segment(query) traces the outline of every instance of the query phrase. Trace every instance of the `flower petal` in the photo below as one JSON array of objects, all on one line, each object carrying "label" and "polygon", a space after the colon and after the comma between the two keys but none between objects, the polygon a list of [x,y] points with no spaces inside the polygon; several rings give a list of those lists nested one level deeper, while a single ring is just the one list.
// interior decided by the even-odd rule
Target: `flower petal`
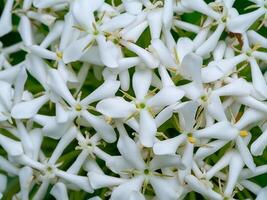
[{"label": "flower petal", "polygon": [[189,175],[185,177],[185,180],[189,186],[192,190],[201,194],[209,198],[209,199],[220,200],[224,198],[218,193],[214,191],[209,187],[208,187],[198,179],[194,176],[193,175]]},{"label": "flower petal", "polygon": [[50,192],[50,194],[54,197],[55,197],[56,200],[60,200],[64,199],[68,200],[68,196],[67,189],[65,184],[61,182],[57,182],[52,188]]},{"label": "flower petal", "polygon": [[72,106],[76,104],[76,101],[70,92],[66,84],[61,76],[61,75],[58,70],[54,69],[49,69],[48,75],[49,73],[48,79],[48,83],[50,87],[55,93],[61,97],[66,101],[68,102],[68,104]]},{"label": "flower petal", "polygon": [[151,38],[154,39],[158,39],[160,37],[162,26],[162,11],[164,10],[160,9],[152,9],[149,13],[148,11],[147,18],[150,29]]},{"label": "flower petal", "polygon": [[173,138],[157,142],[153,145],[153,152],[157,155],[174,154],[176,153],[177,149],[180,145],[186,141],[187,136],[183,134],[180,135]]},{"label": "flower petal", "polygon": [[[167,87],[163,88],[155,95],[151,98],[146,101],[148,102],[146,102],[148,106],[153,108],[158,107],[164,107],[175,103],[179,101],[184,95],[184,91],[183,91],[178,88],[174,86],[172,87]],[[167,97],[169,98],[166,98]]]},{"label": "flower petal", "polygon": [[152,74],[151,70],[147,69],[146,70],[142,70],[136,69],[136,70],[133,76],[132,81],[133,89],[135,93],[136,99],[141,101],[144,100],[145,96],[148,92],[149,88],[151,84],[152,78]]},{"label": "flower petal", "polygon": [[140,138],[140,142],[146,147],[152,147],[154,143],[156,132],[157,130],[155,121],[151,114],[146,110],[144,109],[143,108],[140,112],[140,128],[139,132]]},{"label": "flower petal", "polygon": [[7,1],[6,1],[0,20],[0,26],[1,28],[0,33],[0,37],[1,37],[7,34],[12,31],[12,9],[14,1],[15,0],[9,0]]},{"label": "flower petal", "polygon": [[115,142],[116,138],[116,134],[113,128],[108,124],[107,123],[104,119],[98,116],[95,116],[91,114],[87,111],[84,111],[83,110],[82,115],[87,122],[91,124],[91,125],[104,140],[110,143],[111,143]]},{"label": "flower petal", "polygon": [[264,15],[265,11],[266,10],[262,7],[252,12],[244,14],[242,14],[232,18],[232,19],[227,22],[227,27],[231,32],[238,33],[243,33],[248,30],[251,25],[261,16]]},{"label": "flower petal", "polygon": [[112,191],[111,198],[109,199],[113,200],[117,200],[128,199],[128,198],[131,194],[131,191],[140,191],[141,188],[144,180],[144,177],[142,176],[137,176],[124,183],[119,186]]},{"label": "flower petal", "polygon": [[118,90],[120,86],[120,82],[119,81],[111,80],[106,80],[106,81],[91,93],[80,102],[83,105],[88,105],[92,103],[109,97],[113,97]]},{"label": "flower petal", "polygon": [[249,169],[253,171],[255,170],[256,166],[254,162],[253,158],[247,146],[243,140],[239,135],[236,140],[236,144],[242,158],[244,162]]},{"label": "flower petal", "polygon": [[44,95],[42,96],[25,102],[21,102],[17,104],[12,108],[11,113],[12,117],[16,119],[26,119],[34,117],[42,106],[49,100],[49,96],[48,95]]},{"label": "flower petal", "polygon": [[67,46],[68,47],[64,49],[63,54],[63,59],[64,63],[69,63],[75,61],[76,61],[81,58],[84,53],[85,53],[87,49],[86,47],[92,42],[94,38],[90,35],[87,35],[79,39],[75,40]]},{"label": "flower petal", "polygon": [[180,156],[178,155],[155,155],[152,160],[151,160],[149,165],[150,169],[155,170],[161,169],[164,168],[172,167],[176,167],[183,170],[187,167],[183,164],[183,163]]},{"label": "flower petal", "polygon": [[21,142],[16,141],[5,136],[1,134],[0,135],[0,144],[7,153],[8,155],[13,156],[18,156],[23,154],[24,152],[23,153],[23,148]]},{"label": "flower petal", "polygon": [[267,145],[267,130],[265,130],[251,145],[251,153],[255,156],[259,156],[263,154],[263,152],[265,149]]},{"label": "flower petal", "polygon": [[239,133],[239,131],[235,128],[228,122],[226,121],[221,121],[223,122],[219,122],[209,127],[204,128],[204,129],[197,130],[193,133],[195,137],[200,138],[211,138],[225,140],[231,140],[235,138]]},{"label": "flower petal", "polygon": [[[120,136],[117,145],[119,151],[126,161],[128,161],[130,165],[137,169],[143,169],[145,168],[145,164],[143,159],[139,148],[135,142],[128,136],[128,134],[122,124],[119,124],[117,127],[120,134]],[[128,148],[125,148],[126,147]]]},{"label": "flower petal", "polygon": [[91,185],[92,185],[93,189],[97,189],[105,187],[109,187],[116,186],[122,184],[127,180],[124,179],[115,177],[102,174],[95,172],[92,171],[87,174],[88,177]]}]

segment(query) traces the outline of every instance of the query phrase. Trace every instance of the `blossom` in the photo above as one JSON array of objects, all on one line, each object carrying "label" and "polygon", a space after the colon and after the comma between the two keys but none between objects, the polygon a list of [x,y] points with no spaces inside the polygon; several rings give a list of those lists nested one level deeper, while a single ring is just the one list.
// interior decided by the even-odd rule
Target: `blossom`
[{"label": "blossom", "polygon": [[136,200],[153,199],[166,200],[204,198],[217,200],[242,198],[264,200],[267,194],[265,185],[257,176],[266,175],[267,169],[265,152],[267,143],[266,119],[267,115],[267,74],[265,70],[267,58],[267,41],[265,33],[267,17],[265,0],[250,0],[245,2],[238,0],[219,0],[215,1],[195,0],[127,0],[117,1],[95,0],[4,0],[0,8],[0,174],[0,199],[31,199],[38,200],[54,198],[59,199],[89,199]]}]

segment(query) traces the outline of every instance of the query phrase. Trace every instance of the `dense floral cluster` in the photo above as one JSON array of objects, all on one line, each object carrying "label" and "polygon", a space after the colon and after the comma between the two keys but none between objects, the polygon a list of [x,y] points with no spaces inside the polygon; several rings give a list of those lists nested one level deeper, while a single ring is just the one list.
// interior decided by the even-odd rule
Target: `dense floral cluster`
[{"label": "dense floral cluster", "polygon": [[[248,5],[240,10],[235,7],[235,0],[217,0],[213,2],[201,0],[130,0],[114,1],[92,0],[3,0],[0,25],[0,198],[43,200],[52,196],[57,200],[78,199],[142,200],[147,199],[172,200],[188,198],[195,199],[205,198],[214,200],[233,199],[248,199],[267,200],[267,189],[252,178],[267,173],[267,162],[256,163],[254,159],[262,159],[267,143],[267,73],[263,73],[267,57],[267,39],[263,36],[267,25],[267,0],[255,0],[243,1]],[[6,45],[7,40],[13,37],[14,41],[11,45]]]}]

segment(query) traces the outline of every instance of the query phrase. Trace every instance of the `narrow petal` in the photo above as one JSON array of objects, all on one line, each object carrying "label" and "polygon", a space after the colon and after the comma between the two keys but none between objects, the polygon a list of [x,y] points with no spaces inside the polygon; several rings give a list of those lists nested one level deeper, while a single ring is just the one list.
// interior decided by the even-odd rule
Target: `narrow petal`
[{"label": "narrow petal", "polygon": [[137,54],[149,68],[153,69],[158,67],[159,63],[159,62],[151,53],[135,44],[130,42],[125,41],[121,41],[121,44],[131,51]]},{"label": "narrow petal", "polygon": [[31,118],[35,115],[36,115],[39,110],[49,99],[48,95],[44,95],[42,96],[29,101],[23,102],[21,102],[15,105],[12,109],[11,114],[13,118],[18,119],[26,119]]},{"label": "narrow petal", "polygon": [[47,66],[42,59],[37,56],[36,56],[32,54],[28,54],[26,57],[26,66],[28,71],[36,80],[40,82],[45,89],[49,89],[47,87],[47,82],[46,84],[47,78],[47,72],[48,68]]},{"label": "narrow petal", "polygon": [[219,96],[245,96],[250,94],[251,92],[251,87],[245,79],[239,78],[224,86],[214,90],[214,93],[218,95]]},{"label": "narrow petal", "polygon": [[135,19],[136,17],[133,15],[128,13],[124,13],[119,15],[118,15],[109,20],[105,22],[101,25],[101,30],[105,32],[113,32],[118,29],[121,29],[132,23]]},{"label": "narrow petal", "polygon": [[255,59],[251,59],[249,60],[251,68],[252,82],[254,87],[259,94],[265,99],[267,98],[267,85],[263,75],[257,62]]},{"label": "narrow petal", "polygon": [[110,200],[127,199],[131,195],[131,191],[140,191],[142,185],[144,180],[144,177],[142,176],[137,176],[122,184],[113,190],[111,196]]},{"label": "narrow petal", "polygon": [[252,12],[244,14],[242,14],[238,16],[234,17],[230,20],[227,23],[227,27],[231,32],[238,33],[243,33],[248,30],[251,25],[261,16],[264,15],[265,11],[266,10],[262,7]]},{"label": "narrow petal", "polygon": [[5,175],[1,174],[0,175],[0,184],[1,182],[0,187],[0,198],[2,198],[1,194],[2,195],[1,193],[5,192],[7,185],[8,179]]},{"label": "narrow petal", "polygon": [[249,30],[248,32],[247,30],[247,35],[249,39],[250,43],[255,44],[260,44],[262,47],[267,48],[267,39],[265,37],[253,30]]},{"label": "narrow petal", "polygon": [[58,38],[59,38],[63,30],[64,22],[59,20],[60,21],[57,21],[54,25],[49,31],[49,32],[43,40],[40,45],[40,47],[46,48],[53,42]]},{"label": "narrow petal", "polygon": [[146,110],[144,109],[140,111],[140,132],[139,130],[140,137],[140,141],[142,144],[143,145],[147,147],[152,147],[154,143],[155,139],[156,132],[157,130],[155,121],[151,114]]},{"label": "narrow petal", "polygon": [[46,8],[57,5],[58,4],[63,3],[68,1],[66,0],[33,0],[33,5],[38,8]]},{"label": "narrow petal", "polygon": [[182,61],[187,54],[193,52],[193,47],[194,49],[193,42],[191,39],[184,37],[182,37],[178,39],[176,47],[177,55],[178,53],[179,62],[183,62]]},{"label": "narrow petal", "polygon": [[63,179],[68,182],[73,184],[77,186],[83,190],[89,193],[92,193],[93,191],[93,189],[87,177],[71,174],[61,170],[57,170],[56,173],[57,176]]},{"label": "narrow petal", "polygon": [[132,81],[133,87],[134,93],[135,91],[135,95],[138,101],[139,100],[144,100],[145,96],[148,92],[149,88],[151,84],[152,79],[152,75],[151,70],[147,69],[148,70],[140,70],[136,69],[135,73],[134,73]]},{"label": "narrow petal", "polygon": [[9,155],[14,156],[18,156],[24,153],[23,150],[23,148],[21,142],[16,141],[5,136],[1,134],[0,137],[0,143],[3,148],[8,154]]},{"label": "narrow petal", "polygon": [[224,30],[225,26],[224,24],[219,24],[217,28],[216,29],[206,41],[196,50],[196,54],[200,55],[201,56],[205,56],[209,55],[209,53],[213,51],[215,48],[219,40],[221,35]]},{"label": "narrow petal", "polygon": [[118,63],[121,56],[120,48],[114,44],[114,43],[110,41],[106,41],[106,39],[103,35],[99,35],[96,40],[98,45],[100,57],[104,65],[105,65],[110,68],[117,68],[119,65],[119,63]]},{"label": "narrow petal", "polygon": [[157,127],[159,127],[172,117],[173,113],[173,106],[171,105],[165,108],[161,111],[160,111],[155,118],[155,120]]},{"label": "narrow petal", "polygon": [[60,74],[58,70],[54,69],[50,69],[49,72],[48,83],[50,87],[57,95],[61,96],[64,100],[68,102],[68,104],[72,106],[76,104],[76,101],[70,92],[66,84]]},{"label": "narrow petal", "polygon": [[121,33],[121,37],[125,40],[131,41],[135,43],[137,42],[137,41],[148,26],[148,22],[145,21],[141,23],[137,26],[136,26],[130,30],[122,34]]},{"label": "narrow petal", "polygon": [[199,33],[201,30],[202,29],[198,26],[197,25],[182,21],[183,20],[174,20],[173,23],[176,27],[184,30],[187,31],[195,33]]},{"label": "narrow petal", "polygon": [[162,64],[167,67],[175,67],[176,65],[176,64],[171,54],[171,52],[160,39],[153,39],[151,42],[151,44],[154,50],[156,51],[159,58]]},{"label": "narrow petal", "polygon": [[92,26],[92,23],[95,21],[93,12],[99,8],[104,2],[103,0],[96,0],[92,2],[88,2],[87,0],[78,0],[74,2],[72,8],[72,13],[75,18],[78,22],[78,23],[84,27],[88,30],[91,30]]},{"label": "narrow petal", "polygon": [[134,15],[139,15],[137,14],[141,13],[142,9],[142,3],[136,0],[130,1],[132,0],[125,0],[127,1],[123,1],[123,4],[127,12],[128,12]]},{"label": "narrow petal", "polygon": [[165,0],[164,3],[162,18],[163,23],[165,28],[169,30],[170,29],[171,29],[173,17],[173,11],[174,1],[172,0]]},{"label": "narrow petal", "polygon": [[18,32],[19,32],[22,39],[25,45],[25,46],[29,46],[33,44],[34,42],[32,28],[31,22],[30,22],[29,18],[23,15],[22,17],[21,15],[20,22],[18,28]]},{"label": "narrow petal", "polygon": [[151,38],[154,39],[158,39],[160,37],[162,26],[162,16],[163,10],[161,9],[153,9],[148,13],[147,18],[150,29]]},{"label": "narrow petal", "polygon": [[46,49],[46,48],[41,47],[38,45],[32,45],[28,47],[31,52],[32,53],[37,56],[43,58],[51,60],[56,60],[57,58],[57,57],[56,53]]},{"label": "narrow petal", "polygon": [[26,166],[21,169],[20,168],[19,176],[19,180],[21,193],[22,199],[29,199],[29,193],[31,189],[31,182],[33,178],[33,171],[30,167]]},{"label": "narrow petal", "polygon": [[231,161],[231,160],[233,156],[236,152],[230,151],[226,153],[216,162],[216,164],[211,167],[207,172],[206,175],[205,175],[208,180],[214,177],[215,174],[227,166],[228,166]]},{"label": "narrow petal", "polygon": [[182,4],[185,8],[194,10],[204,14],[211,17],[215,19],[219,19],[220,17],[219,13],[215,12],[212,8],[205,3],[205,1],[201,0],[182,0],[181,2]]},{"label": "narrow petal", "polygon": [[227,141],[220,140],[216,140],[206,144],[205,146],[199,148],[196,152],[194,156],[195,160],[203,160],[207,157],[213,154],[224,146],[227,142]]},{"label": "narrow petal", "polygon": [[[123,157],[133,166],[138,169],[143,169],[145,168],[145,164],[143,159],[139,148],[135,142],[135,141],[130,138],[123,125],[121,124],[120,123],[117,127],[120,134],[120,136],[117,145],[118,149]],[[128,148],[125,148],[126,147]]]},{"label": "narrow petal", "polygon": [[90,35],[86,35],[86,36],[76,40],[71,43],[64,49],[63,54],[63,59],[64,63],[69,63],[75,61],[76,61],[82,57],[82,56],[86,51],[86,47],[93,41],[93,37]]},{"label": "narrow petal", "polygon": [[211,199],[218,200],[222,200],[223,198],[220,194],[214,191],[209,187],[208,187],[198,179],[194,176],[193,175],[189,175],[185,177],[185,180],[192,190],[201,194],[202,194],[207,197]]},{"label": "narrow petal", "polygon": [[65,149],[75,138],[77,134],[77,129],[73,127],[72,128],[71,127],[60,140],[57,145],[52,154],[48,162],[52,165],[56,163],[58,159],[62,154]]},{"label": "narrow petal", "polygon": [[89,172],[87,175],[89,179],[91,186],[92,184],[93,189],[97,189],[105,187],[109,187],[116,186],[122,184],[127,180],[124,179],[115,177],[102,174],[100,174],[96,172]]},{"label": "narrow petal", "polygon": [[155,170],[170,167],[176,167],[183,170],[187,167],[183,164],[183,163],[180,156],[178,155],[155,155],[153,159],[150,162],[150,169]]},{"label": "narrow petal", "polygon": [[251,145],[251,153],[255,156],[259,156],[263,154],[263,152],[265,149],[267,145],[267,130],[265,130]]},{"label": "narrow petal", "polygon": [[[162,89],[155,95],[151,98],[147,100],[147,105],[153,108],[154,107],[164,107],[175,103],[179,101],[184,95],[185,94],[184,91],[183,91],[178,88],[174,86],[172,87],[166,87]],[[169,96],[168,97],[168,98],[165,97]]]},{"label": "narrow petal", "polygon": [[253,158],[246,144],[245,144],[243,140],[239,135],[236,140],[236,144],[242,158],[244,163],[245,163],[250,170],[254,171],[256,167],[255,163],[254,162]]},{"label": "narrow petal", "polygon": [[266,117],[266,113],[253,109],[249,108],[247,109],[246,109],[241,118],[235,123],[235,127],[241,130],[248,126],[252,124],[260,121],[265,119]]},{"label": "narrow petal", "polygon": [[256,200],[264,200],[266,198],[267,194],[267,187],[265,187],[261,189],[257,195]]},{"label": "narrow petal", "polygon": [[228,122],[226,121],[221,121],[223,122],[219,122],[211,126],[194,132],[194,136],[200,138],[211,138],[225,140],[231,140],[236,137],[239,133],[239,131],[235,128]]},{"label": "narrow petal", "polygon": [[193,53],[188,53],[188,54],[184,56],[182,62],[181,61],[180,71],[182,76],[189,80],[195,81],[195,82],[199,84],[202,82],[201,77],[201,70],[203,61],[202,57],[199,56]]},{"label": "narrow petal", "polygon": [[15,0],[10,0],[6,1],[0,20],[0,26],[1,28],[0,33],[0,37],[1,37],[12,31],[12,9],[14,1]]},{"label": "narrow petal", "polygon": [[172,80],[170,75],[169,74],[167,70],[164,66],[160,65],[158,69],[162,83],[163,87],[174,86],[173,80]]},{"label": "narrow petal", "polygon": [[152,176],[150,179],[150,184],[151,184],[158,199],[164,199],[169,200],[174,199],[178,199],[182,192],[182,190],[178,184],[178,181],[173,179],[167,178],[158,177],[156,176]]},{"label": "narrow petal", "polygon": [[23,95],[24,89],[25,84],[28,77],[27,72],[26,74],[26,69],[23,67],[21,67],[18,75],[14,84],[14,89],[15,87],[14,94],[14,98],[13,103],[15,104],[21,101]]},{"label": "narrow petal", "polygon": [[227,119],[223,108],[222,103],[220,99],[216,94],[212,94],[211,96],[210,94],[209,100],[209,104],[208,102],[207,109],[210,116],[211,116],[218,121],[227,121]]},{"label": "narrow petal", "polygon": [[250,96],[246,96],[248,97],[240,97],[235,99],[240,103],[245,105],[251,108],[255,109],[259,111],[264,112],[266,113],[267,111],[267,106],[266,104],[262,102],[257,100],[254,98]]},{"label": "narrow petal", "polygon": [[82,115],[86,121],[92,125],[92,126],[103,139],[108,142],[111,143],[115,142],[116,138],[116,134],[113,128],[102,118],[98,116],[95,116],[91,114],[87,111],[84,111],[83,110]]},{"label": "narrow petal", "polygon": [[107,116],[114,118],[124,118],[128,117],[133,113],[136,111],[136,106],[132,103],[125,101],[123,98],[119,97],[115,97],[113,98],[108,98],[101,101],[97,104],[96,109],[98,111]]},{"label": "narrow petal", "polygon": [[66,200],[70,199],[68,197],[67,189],[65,184],[61,182],[57,182],[52,188],[50,192],[50,194],[54,197],[55,197],[56,200]]},{"label": "narrow petal", "polygon": [[183,131],[188,133],[192,131],[194,126],[196,122],[195,117],[197,110],[199,106],[199,104],[195,101],[187,101],[189,102],[184,102],[175,107],[174,108],[175,112],[177,112],[179,117],[179,124],[181,128]]},{"label": "narrow petal", "polygon": [[232,155],[232,158],[229,164],[229,170],[227,182],[225,187],[224,194],[226,196],[231,196],[233,191],[236,186],[240,173],[243,168],[244,164],[242,158],[236,153]]},{"label": "narrow petal", "polygon": [[91,93],[85,98],[81,101],[81,104],[84,105],[88,105],[96,101],[97,101],[110,97],[114,96],[115,94],[118,90],[120,86],[120,82],[119,81],[111,80],[106,80],[106,81]]},{"label": "narrow petal", "polygon": [[185,142],[187,137],[183,134],[182,134],[178,136],[173,138],[157,142],[153,145],[153,152],[157,155],[174,154],[176,153],[177,149],[180,145],[181,144]]}]

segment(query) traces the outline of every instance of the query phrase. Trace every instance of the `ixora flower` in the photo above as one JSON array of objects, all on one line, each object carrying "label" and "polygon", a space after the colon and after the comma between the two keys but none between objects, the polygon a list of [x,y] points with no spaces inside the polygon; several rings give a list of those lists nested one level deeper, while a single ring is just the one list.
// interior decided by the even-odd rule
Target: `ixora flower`
[{"label": "ixora flower", "polygon": [[58,200],[79,199],[146,200],[209,199],[213,200],[242,199],[267,200],[266,180],[262,179],[267,173],[267,159],[266,155],[267,137],[267,75],[266,71],[267,51],[267,37],[266,33],[267,19],[267,0],[215,0],[120,0],[2,0],[0,7],[0,199],[44,200],[54,198]]},{"label": "ixora flower", "polygon": [[[178,184],[175,173],[170,172],[166,174],[157,172],[158,169],[163,168],[179,168],[183,169],[185,167],[179,156],[175,155],[165,156],[155,156],[151,161],[150,154],[147,154],[148,158],[143,158],[142,151],[134,141],[128,135],[123,125],[118,123],[117,125],[120,135],[117,146],[121,156],[109,157],[104,158],[109,168],[113,171],[121,176],[121,178],[117,178],[106,175],[102,173],[92,171],[88,173],[88,175],[91,185],[96,189],[108,186],[119,186],[111,193],[111,199],[129,199],[131,198],[144,199],[143,195],[140,193],[141,187],[144,193],[148,187],[149,182],[154,189],[157,197],[161,199],[174,199],[179,198],[183,191],[183,188]],[[150,159],[149,163],[145,163],[144,159],[148,161]],[[124,148],[126,144],[128,148]]]},{"label": "ixora flower", "polygon": [[[143,145],[149,147],[153,145],[155,138],[157,126],[156,122],[153,116],[158,113],[164,108],[169,105],[177,103],[183,96],[184,92],[175,86],[163,87],[159,92],[154,95],[150,97],[149,88],[151,84],[152,78],[152,74],[151,70],[147,70],[137,69],[133,76],[133,88],[136,98],[130,97],[131,102],[129,102],[120,97],[117,97],[105,99],[99,102],[96,107],[97,110],[107,116],[113,118],[123,118],[127,120],[135,115],[139,114],[139,128],[137,131],[140,135],[140,140]],[[167,99],[164,97],[168,95],[170,96]]]}]

